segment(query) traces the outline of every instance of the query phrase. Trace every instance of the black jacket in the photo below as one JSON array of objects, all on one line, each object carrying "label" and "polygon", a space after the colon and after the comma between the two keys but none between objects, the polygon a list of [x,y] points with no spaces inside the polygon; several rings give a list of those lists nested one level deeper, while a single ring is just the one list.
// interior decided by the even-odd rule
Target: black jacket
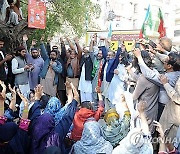
[{"label": "black jacket", "polygon": [[85,80],[90,81],[92,80],[92,76],[93,64],[92,60],[90,56],[88,57],[84,57],[84,54],[81,59],[80,66],[80,73],[82,70],[83,65],[85,62]]}]

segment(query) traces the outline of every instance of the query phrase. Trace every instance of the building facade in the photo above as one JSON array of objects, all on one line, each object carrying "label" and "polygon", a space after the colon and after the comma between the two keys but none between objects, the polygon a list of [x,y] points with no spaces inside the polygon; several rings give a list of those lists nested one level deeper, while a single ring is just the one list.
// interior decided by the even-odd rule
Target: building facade
[{"label": "building facade", "polygon": [[167,37],[171,38],[172,39],[174,44],[179,47],[180,41],[180,0],[92,0],[92,2],[97,3],[101,6],[101,15],[99,19],[95,19],[94,22],[99,25],[100,29],[98,30],[108,30],[108,29],[111,23],[112,27],[112,30],[132,30],[141,29],[147,10],[147,9],[150,4],[151,15],[152,13],[153,26],[152,30],[147,31],[147,35],[158,38],[158,33],[154,31],[155,25],[155,24],[158,20],[158,13],[159,7],[161,10],[163,15],[165,27],[166,27]]}]

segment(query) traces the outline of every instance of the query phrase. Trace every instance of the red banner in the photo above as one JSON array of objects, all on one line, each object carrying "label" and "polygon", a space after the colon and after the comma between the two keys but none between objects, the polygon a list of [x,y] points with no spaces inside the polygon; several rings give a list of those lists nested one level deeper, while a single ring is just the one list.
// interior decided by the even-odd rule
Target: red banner
[{"label": "red banner", "polygon": [[28,27],[33,28],[45,29],[46,25],[46,9],[45,2],[42,0],[28,0]]}]

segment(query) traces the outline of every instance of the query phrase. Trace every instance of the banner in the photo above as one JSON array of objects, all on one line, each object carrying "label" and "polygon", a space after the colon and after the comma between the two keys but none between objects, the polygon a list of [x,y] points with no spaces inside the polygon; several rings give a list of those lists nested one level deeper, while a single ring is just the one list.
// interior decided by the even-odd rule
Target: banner
[{"label": "banner", "polygon": [[46,9],[45,2],[42,0],[28,0],[28,27],[33,28],[45,29],[46,25]]},{"label": "banner", "polygon": [[[118,31],[112,31],[111,41],[110,48],[111,50],[116,51],[117,51],[118,47],[118,40],[124,41],[125,46],[127,51],[131,51],[134,45],[134,41],[138,39],[139,39],[139,32],[141,31],[137,30],[122,30]],[[106,38],[108,34],[108,31],[88,31],[86,34],[86,46],[89,46],[91,37],[95,32],[99,38],[100,37],[102,37]],[[97,42],[100,42],[98,38]],[[97,44],[100,45],[100,43]]]},{"label": "banner", "polygon": [[111,41],[111,47],[110,45],[111,50],[116,51],[118,48],[118,40],[122,41],[121,42],[123,41],[127,51],[131,51],[134,45],[134,41],[138,39],[139,37],[139,31],[133,30],[125,30],[123,31],[114,31],[112,32]]}]

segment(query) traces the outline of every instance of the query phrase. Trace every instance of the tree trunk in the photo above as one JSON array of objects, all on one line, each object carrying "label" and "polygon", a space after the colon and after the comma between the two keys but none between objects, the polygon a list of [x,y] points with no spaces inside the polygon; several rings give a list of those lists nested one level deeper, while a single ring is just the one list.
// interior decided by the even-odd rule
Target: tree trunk
[{"label": "tree trunk", "polygon": [[29,28],[28,27],[28,23],[24,20],[22,20],[19,24],[13,27],[9,27],[3,23],[1,21],[0,24],[0,37],[4,39],[5,43],[5,46],[4,44],[7,53],[11,53],[14,52],[14,49],[21,45],[22,45],[22,39],[24,34],[30,35],[33,31],[35,29]]}]

